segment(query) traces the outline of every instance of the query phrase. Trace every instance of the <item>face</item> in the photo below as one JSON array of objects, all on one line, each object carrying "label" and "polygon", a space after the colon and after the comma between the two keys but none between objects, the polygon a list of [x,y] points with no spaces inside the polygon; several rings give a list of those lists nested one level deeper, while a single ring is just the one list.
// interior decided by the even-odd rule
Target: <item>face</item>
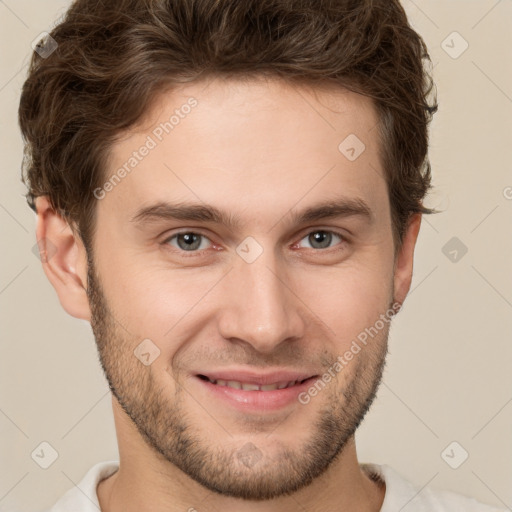
[{"label": "face", "polygon": [[388,194],[378,154],[377,116],[369,99],[346,91],[309,90],[273,81],[236,82],[217,79],[186,86],[160,96],[143,123],[122,137],[112,150],[107,177],[118,176],[98,192],[97,225],[88,277],[92,324],[102,365],[114,395],[145,441],[161,460],[166,460],[212,491],[234,497],[259,500],[285,495],[302,488],[324,472],[342,452],[372,402],[381,377],[387,346],[390,308],[395,298],[394,250]]}]

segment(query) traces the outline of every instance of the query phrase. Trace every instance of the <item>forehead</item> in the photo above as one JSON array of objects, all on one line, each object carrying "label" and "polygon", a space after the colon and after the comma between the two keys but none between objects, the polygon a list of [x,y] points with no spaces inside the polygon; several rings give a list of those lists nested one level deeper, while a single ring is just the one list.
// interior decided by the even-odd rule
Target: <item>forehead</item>
[{"label": "forehead", "polygon": [[320,199],[342,196],[363,199],[378,209],[387,205],[387,193],[379,156],[378,119],[372,100],[341,88],[291,85],[280,80],[240,80],[217,78],[188,84],[159,94],[139,124],[122,135],[112,148],[105,180],[112,183],[99,208],[104,214],[130,219],[142,206],[165,201],[192,201],[213,204],[241,215],[258,213],[261,222],[265,221],[263,210],[267,210],[270,218],[297,205],[305,206]]}]

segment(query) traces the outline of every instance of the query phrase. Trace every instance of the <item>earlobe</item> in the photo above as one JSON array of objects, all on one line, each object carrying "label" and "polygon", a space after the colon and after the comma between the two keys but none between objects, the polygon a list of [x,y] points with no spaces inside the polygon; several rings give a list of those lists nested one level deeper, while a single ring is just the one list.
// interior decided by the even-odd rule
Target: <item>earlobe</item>
[{"label": "earlobe", "polygon": [[78,235],[74,233],[67,221],[53,209],[47,197],[42,195],[36,199],[37,221],[36,236],[44,272],[56,291],[61,304],[67,313],[74,317],[90,321],[90,311],[86,288],[87,284],[87,255],[85,249]]},{"label": "earlobe", "polygon": [[402,305],[411,286],[413,267],[414,251],[421,223],[421,214],[415,214],[410,217],[404,236],[402,244],[395,259],[394,282],[394,300]]}]

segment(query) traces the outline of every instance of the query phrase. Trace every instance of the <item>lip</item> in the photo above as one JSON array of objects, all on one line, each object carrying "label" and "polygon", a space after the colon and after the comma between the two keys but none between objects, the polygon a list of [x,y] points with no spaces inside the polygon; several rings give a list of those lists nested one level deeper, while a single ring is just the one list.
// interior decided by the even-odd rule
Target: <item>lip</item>
[{"label": "lip", "polygon": [[[302,393],[319,377],[310,373],[300,373],[292,371],[281,371],[264,374],[240,371],[213,371],[195,375],[194,379],[207,393],[231,407],[244,412],[255,412],[260,413],[273,412],[299,402],[298,396]],[[199,375],[205,376],[213,380],[232,380],[252,384],[262,385],[271,384],[282,381],[305,380],[291,387],[269,391],[237,389],[212,383],[208,380],[203,379]]]}]

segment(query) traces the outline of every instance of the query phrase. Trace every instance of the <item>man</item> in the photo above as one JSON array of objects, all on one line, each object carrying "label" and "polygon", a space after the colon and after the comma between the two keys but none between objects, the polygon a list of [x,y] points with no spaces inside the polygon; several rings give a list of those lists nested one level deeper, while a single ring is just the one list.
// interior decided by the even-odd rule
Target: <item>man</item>
[{"label": "man", "polygon": [[423,213],[432,213],[421,204],[430,186],[427,126],[438,105],[428,100],[433,84],[422,63],[429,58],[421,37],[412,30],[398,1],[240,0],[122,0],[108,5],[92,0],[78,0],[38,49],[22,92],[19,121],[26,141],[25,180],[29,188],[27,198],[38,214],[37,233],[45,272],[68,314],[91,322],[101,362],[111,390],[120,460],[99,463],[50,510],[101,511],[335,511],[460,510],[488,511],[496,509],[449,492],[416,489],[388,466],[358,463],[354,434],[372,403],[382,377],[391,320],[405,300],[411,283],[414,249]]}]

